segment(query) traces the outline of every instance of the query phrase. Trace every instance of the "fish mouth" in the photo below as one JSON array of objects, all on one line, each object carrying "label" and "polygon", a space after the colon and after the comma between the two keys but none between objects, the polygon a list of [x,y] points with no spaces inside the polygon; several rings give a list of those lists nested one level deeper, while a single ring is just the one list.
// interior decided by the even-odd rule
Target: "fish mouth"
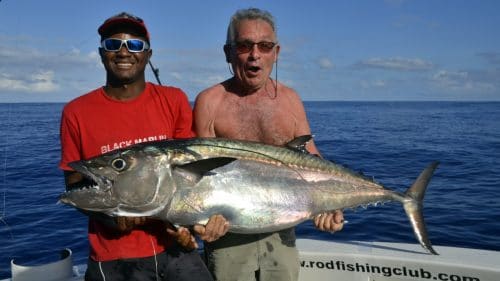
[{"label": "fish mouth", "polygon": [[75,161],[77,162],[72,162],[68,164],[73,169],[81,174],[88,179],[89,179],[91,184],[87,185],[78,186],[74,188],[70,189],[70,190],[93,189],[98,190],[102,192],[106,192],[110,191],[114,183],[114,181],[104,176],[99,175],[92,173],[89,169],[84,163],[83,161]]},{"label": "fish mouth", "polygon": [[[63,203],[71,205],[80,209],[91,211],[96,211],[111,210],[116,208],[118,204],[113,198],[111,190],[114,182],[109,178],[92,173],[85,165],[83,161],[78,161],[67,164],[77,172],[80,173],[89,180],[78,183],[70,187],[60,196],[59,201]],[[97,200],[87,201],[88,198],[100,198]]]}]

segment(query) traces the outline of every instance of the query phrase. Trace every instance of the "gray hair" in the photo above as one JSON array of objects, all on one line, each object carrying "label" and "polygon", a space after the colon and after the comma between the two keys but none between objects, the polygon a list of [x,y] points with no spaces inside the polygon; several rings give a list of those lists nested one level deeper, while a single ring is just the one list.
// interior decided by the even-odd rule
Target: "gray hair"
[{"label": "gray hair", "polygon": [[226,44],[233,44],[236,36],[236,28],[242,20],[263,20],[267,22],[271,27],[276,36],[277,32],[274,17],[267,11],[256,8],[250,8],[246,9],[237,10],[235,14],[231,17],[227,32]]}]

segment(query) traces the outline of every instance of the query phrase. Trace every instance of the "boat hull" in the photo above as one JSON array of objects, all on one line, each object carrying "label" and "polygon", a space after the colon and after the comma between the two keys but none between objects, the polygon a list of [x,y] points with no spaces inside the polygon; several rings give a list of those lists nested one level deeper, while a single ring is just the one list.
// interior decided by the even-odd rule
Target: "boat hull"
[{"label": "boat hull", "polygon": [[[307,239],[297,239],[297,245],[300,257],[300,267],[299,281],[306,281],[314,280],[321,281],[417,281],[440,280],[473,281],[500,281],[500,251],[495,251],[439,246],[434,247],[441,255],[433,255],[422,252],[419,244],[356,241],[337,242]],[[86,265],[69,265],[65,264],[64,268],[73,268],[73,278],[64,280],[83,281]],[[47,268],[51,267],[51,272],[55,274],[52,268],[55,264],[47,264]],[[37,265],[34,270],[40,270],[45,265]],[[12,279],[5,279],[0,281],[16,281],[14,275]]]}]

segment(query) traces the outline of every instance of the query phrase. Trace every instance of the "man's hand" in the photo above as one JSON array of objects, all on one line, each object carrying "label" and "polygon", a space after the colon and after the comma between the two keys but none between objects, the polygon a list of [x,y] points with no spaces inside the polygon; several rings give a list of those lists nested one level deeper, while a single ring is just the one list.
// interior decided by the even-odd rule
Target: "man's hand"
[{"label": "man's hand", "polygon": [[124,232],[129,232],[134,228],[138,226],[144,225],[147,221],[147,217],[116,217],[115,220],[116,225],[119,231]]},{"label": "man's hand", "polygon": [[177,243],[185,249],[190,251],[198,248],[198,245],[195,238],[188,229],[184,227],[180,227],[176,230],[172,227],[174,226],[171,226],[167,227],[167,233],[175,239]]},{"label": "man's hand", "polygon": [[218,239],[222,236],[226,234],[229,229],[229,224],[227,220],[221,215],[213,215],[209,220],[205,226],[201,225],[195,225],[193,228],[194,232],[203,240],[208,242],[212,242]]},{"label": "man's hand", "polygon": [[316,215],[313,220],[314,220],[314,224],[316,228],[323,231],[327,231],[332,233],[338,231],[340,231],[343,227],[344,221],[343,212],[340,210],[336,210],[332,212],[327,212]]}]

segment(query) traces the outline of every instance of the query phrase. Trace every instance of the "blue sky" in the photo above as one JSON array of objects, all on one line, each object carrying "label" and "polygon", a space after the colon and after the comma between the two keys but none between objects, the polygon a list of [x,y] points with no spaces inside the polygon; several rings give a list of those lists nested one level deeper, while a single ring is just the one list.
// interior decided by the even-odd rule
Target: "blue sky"
[{"label": "blue sky", "polygon": [[[192,100],[203,89],[228,78],[230,74],[222,52],[229,17],[238,9],[256,7],[268,10],[275,16],[278,27],[278,38],[282,47],[278,67],[278,79],[296,90],[304,100],[409,100],[500,101],[500,1],[470,0],[373,0],[343,1],[325,0],[297,1],[293,0],[241,1],[206,0],[162,1],[144,0],[140,1],[96,0],[75,1],[65,0],[0,0],[0,102],[66,102],[105,83],[105,74],[97,53],[99,38],[96,29],[107,17],[126,10],[145,19],[152,37],[153,64],[160,69],[162,83],[182,88]],[[154,82],[154,77],[148,68],[147,78]]]}]

